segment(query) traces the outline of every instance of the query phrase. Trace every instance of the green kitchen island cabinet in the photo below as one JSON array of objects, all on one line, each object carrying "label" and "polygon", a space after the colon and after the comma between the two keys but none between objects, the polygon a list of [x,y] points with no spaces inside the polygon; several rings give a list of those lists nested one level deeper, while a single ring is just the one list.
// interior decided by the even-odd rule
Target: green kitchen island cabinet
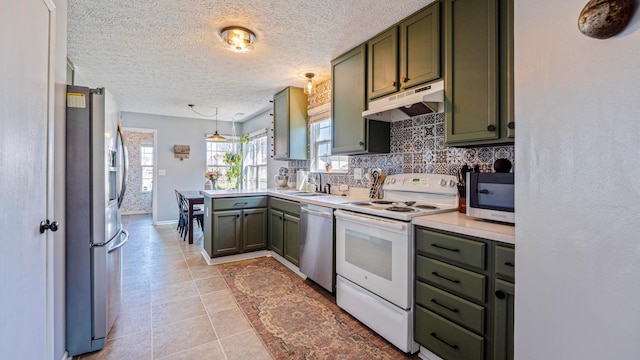
[{"label": "green kitchen island cabinet", "polygon": [[299,203],[287,200],[270,197],[269,202],[269,245],[272,251],[282,256],[287,260],[296,266],[299,266],[299,228],[300,216],[299,218],[300,208]]},{"label": "green kitchen island cabinet", "polygon": [[332,136],[331,151],[333,155],[344,154],[388,153],[390,149],[390,123],[365,119],[361,113],[367,109],[366,82],[367,60],[365,43],[334,59],[331,63],[332,71],[332,99],[331,103],[332,117]]},{"label": "green kitchen island cabinet", "polygon": [[211,258],[258,250],[267,249],[267,197],[263,196],[256,197],[242,197],[213,199],[205,196],[204,242],[203,247]]},{"label": "green kitchen island cabinet", "polygon": [[308,108],[307,96],[302,88],[294,87],[288,87],[274,95],[273,100],[274,143],[273,158],[276,160],[305,160],[308,158],[307,153],[307,106]]},{"label": "green kitchen island cabinet", "polygon": [[514,142],[513,97],[513,0],[485,0],[465,1],[443,0],[444,6],[443,24],[444,34],[445,121],[445,142],[447,146],[468,146]]}]

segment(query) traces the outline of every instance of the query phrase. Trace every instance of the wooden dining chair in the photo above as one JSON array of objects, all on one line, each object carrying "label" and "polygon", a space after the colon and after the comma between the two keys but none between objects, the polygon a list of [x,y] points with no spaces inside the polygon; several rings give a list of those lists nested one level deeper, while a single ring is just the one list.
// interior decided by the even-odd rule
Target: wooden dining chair
[{"label": "wooden dining chair", "polygon": [[183,197],[179,192],[178,190],[175,190],[175,194],[177,202],[179,219],[177,228],[176,229],[180,234],[183,238],[185,233],[186,235],[186,226],[188,214],[188,210],[186,213],[183,210],[182,201],[183,203]]},{"label": "wooden dining chair", "polygon": [[204,210],[198,210],[194,207],[193,216],[190,220],[188,214],[189,205],[188,200],[181,195],[181,210],[184,215],[184,219],[185,229],[184,234],[180,234],[183,236],[183,240],[186,240],[188,233],[190,230],[194,219],[196,219],[201,230],[203,226],[204,214]]}]

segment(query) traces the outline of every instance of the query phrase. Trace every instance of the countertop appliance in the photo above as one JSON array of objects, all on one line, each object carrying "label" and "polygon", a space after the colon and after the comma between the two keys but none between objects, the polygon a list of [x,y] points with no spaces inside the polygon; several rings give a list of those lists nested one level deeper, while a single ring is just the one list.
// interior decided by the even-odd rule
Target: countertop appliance
[{"label": "countertop appliance", "polygon": [[424,85],[408,90],[390,95],[386,97],[369,102],[368,109],[362,113],[362,116],[369,119],[391,122],[410,119],[412,117],[424,114],[444,111],[444,81],[440,80],[433,83]]},{"label": "countertop appliance", "polygon": [[334,228],[333,219],[333,209],[331,208],[308,204],[303,204],[300,208],[300,271],[312,280],[330,292],[334,292],[333,266],[334,262],[333,256],[334,252],[333,235]]},{"label": "countertop appliance", "polygon": [[69,355],[73,356],[101,349],[120,309],[122,266],[122,248],[128,240],[128,233],[122,226],[120,208],[126,188],[127,154],[124,144],[122,130],[118,124],[120,113],[112,96],[102,88],[94,89],[76,86],[67,86],[66,163],[66,344]]},{"label": "countertop appliance", "polygon": [[403,351],[410,353],[418,351],[418,344],[413,341],[413,319],[414,237],[410,221],[413,217],[456,210],[458,201],[457,181],[455,176],[431,174],[397,174],[388,176],[383,186],[384,199],[344,204],[343,209],[334,211],[336,222],[336,301],[339,306]]},{"label": "countertop appliance", "polygon": [[514,173],[477,173],[467,173],[466,190],[467,205],[465,213],[469,216],[496,221],[511,223],[515,223],[514,203],[515,192]]}]

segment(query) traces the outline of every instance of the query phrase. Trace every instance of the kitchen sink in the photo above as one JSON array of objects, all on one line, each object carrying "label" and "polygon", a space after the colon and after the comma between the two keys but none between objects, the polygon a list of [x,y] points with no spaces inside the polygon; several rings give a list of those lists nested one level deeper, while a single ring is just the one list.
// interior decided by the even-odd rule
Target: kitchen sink
[{"label": "kitchen sink", "polygon": [[329,194],[320,193],[304,192],[300,192],[296,193],[293,193],[289,195],[300,196],[328,196]]}]

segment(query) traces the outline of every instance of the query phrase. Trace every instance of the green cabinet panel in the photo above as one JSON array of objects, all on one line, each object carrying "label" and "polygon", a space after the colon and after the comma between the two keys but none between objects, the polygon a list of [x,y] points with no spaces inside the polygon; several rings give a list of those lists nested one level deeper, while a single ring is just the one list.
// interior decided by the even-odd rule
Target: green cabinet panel
[{"label": "green cabinet panel", "polygon": [[274,159],[279,160],[307,160],[307,109],[308,107],[307,96],[302,88],[292,87],[288,87],[274,95],[273,102],[274,138]]},{"label": "green cabinet panel", "polygon": [[213,251],[213,199],[205,196],[204,199],[204,206],[203,229],[203,233],[204,237],[203,240],[203,248],[210,257],[212,257]]},{"label": "green cabinet panel", "polygon": [[446,128],[445,141],[447,145],[461,144],[474,141],[495,140],[499,138],[498,119],[498,13],[497,0],[456,1],[445,0],[444,22],[445,36],[445,118]]},{"label": "green cabinet panel", "polygon": [[241,210],[230,210],[226,211],[217,211],[213,213],[213,230],[212,234],[213,240],[212,254],[210,254],[212,257],[235,254],[241,252]]},{"label": "green cabinet panel", "polygon": [[513,283],[508,282],[496,279],[494,287],[495,291],[494,328],[494,360],[514,360],[514,314],[515,292],[515,287]]},{"label": "green cabinet panel", "polygon": [[512,141],[515,137],[514,95],[514,0],[500,0],[500,21],[499,25],[500,57],[500,114],[501,134]]},{"label": "green cabinet panel", "polygon": [[367,82],[367,95],[370,100],[395,92],[399,90],[398,77],[398,27],[395,26],[368,41],[367,46],[368,63]]},{"label": "green cabinet panel", "polygon": [[483,242],[472,240],[419,228],[415,231],[416,237],[416,250],[425,254],[438,257],[480,269],[485,269],[486,263],[487,244]]},{"label": "green cabinet panel", "polygon": [[416,304],[420,305],[458,324],[474,331],[479,334],[483,334],[485,330],[485,307],[476,304],[424,283],[418,281],[416,284]]},{"label": "green cabinet panel", "polygon": [[243,210],[242,233],[243,240],[242,243],[242,251],[245,252],[249,251],[262,250],[267,248],[267,230],[268,226],[267,217],[267,208],[259,208],[257,209],[251,209]]},{"label": "green cabinet panel", "polygon": [[401,22],[400,27],[400,72],[401,90],[403,90],[440,78],[440,3],[437,1]]},{"label": "green cabinet panel", "polygon": [[284,214],[284,258],[292,263],[297,266],[299,266],[299,229],[300,217],[294,216],[288,214]]},{"label": "green cabinet panel", "polygon": [[250,208],[267,207],[267,196],[256,196],[254,197],[241,197],[225,198],[215,199],[213,202],[213,209],[216,210],[243,209]]},{"label": "green cabinet panel", "polygon": [[515,251],[513,248],[497,245],[494,252],[495,254],[495,259],[494,261],[495,265],[494,270],[496,275],[504,278],[513,282],[515,278]]},{"label": "green cabinet panel", "polygon": [[441,288],[481,302],[486,301],[486,275],[475,273],[440,261],[418,255],[416,258],[416,277],[434,284]]},{"label": "green cabinet panel", "polygon": [[269,243],[271,250],[282,256],[284,255],[284,216],[283,212],[273,209],[269,209]]},{"label": "green cabinet panel", "polygon": [[485,357],[485,342],[484,338],[475,334],[420,306],[416,306],[415,314],[416,322],[415,341],[424,346],[437,355],[447,360],[483,360]]}]

